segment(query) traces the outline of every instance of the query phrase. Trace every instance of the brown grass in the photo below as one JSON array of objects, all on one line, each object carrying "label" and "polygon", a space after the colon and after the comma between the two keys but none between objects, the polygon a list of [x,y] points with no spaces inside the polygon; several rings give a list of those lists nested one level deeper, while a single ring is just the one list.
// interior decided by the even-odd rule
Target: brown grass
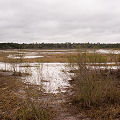
[{"label": "brown grass", "polygon": [[[59,54],[42,54],[45,57],[41,58],[36,58],[22,59],[22,62],[68,62],[68,58],[72,58],[71,57],[75,59],[77,58],[78,54],[79,53],[81,53],[81,51],[72,50],[71,51],[75,51],[75,54],[74,52],[72,53],[68,53],[65,51],[56,50],[55,52],[62,52]],[[120,55],[108,54],[100,54],[88,53],[86,54],[87,58],[87,62],[116,62],[120,61]],[[13,50],[13,52],[0,52],[0,62],[21,62],[21,60],[20,59],[14,60],[16,59],[11,59],[9,58],[8,60],[7,56],[10,54],[13,55],[18,53],[18,52]],[[17,50],[20,52],[38,52],[39,56],[40,54],[41,56],[40,52],[41,50]],[[41,53],[44,52],[48,52],[50,53],[51,51],[44,50],[43,49]],[[69,50],[67,50],[69,51],[71,50]],[[54,52],[53,50],[52,52]],[[76,53],[77,51],[78,53]]]},{"label": "brown grass", "polygon": [[[73,69],[72,71],[74,72],[74,76],[72,76],[72,80],[71,85],[72,85],[74,94],[71,97],[70,95],[73,105],[77,106],[77,108],[75,108],[85,112],[87,115],[89,117],[94,120],[103,120],[101,119],[110,120],[115,119],[118,117],[120,117],[119,115],[120,111],[120,91],[119,86],[120,88],[119,81],[116,75],[111,74],[110,70],[99,70],[95,69],[91,70],[86,67],[86,64],[89,60],[87,54],[78,54],[77,58],[76,59],[72,58],[71,56],[70,63],[71,69]],[[99,56],[97,56],[97,60],[101,61],[101,57],[99,60]],[[96,63],[96,56],[93,56],[93,60],[94,58]],[[111,54],[110,57],[112,57]],[[77,69],[76,67],[77,64]],[[75,59],[75,63],[74,62]],[[119,75],[119,72],[118,73]]]},{"label": "brown grass", "polygon": [[41,101],[38,100],[38,98],[42,97],[42,91],[37,88],[40,86],[35,86],[31,85],[28,87],[23,83],[21,82],[21,78],[13,76],[6,76],[0,75],[0,119],[3,120],[9,119],[14,120],[18,120],[16,119],[23,120],[50,120],[51,118],[51,113],[49,109],[49,106]]}]

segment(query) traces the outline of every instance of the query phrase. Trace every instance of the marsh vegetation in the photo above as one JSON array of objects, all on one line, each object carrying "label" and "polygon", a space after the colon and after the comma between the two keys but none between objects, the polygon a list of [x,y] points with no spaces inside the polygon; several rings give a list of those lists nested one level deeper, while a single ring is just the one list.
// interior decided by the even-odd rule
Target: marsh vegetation
[{"label": "marsh vegetation", "polygon": [[[119,118],[120,108],[120,72],[118,55],[112,54],[110,54],[106,57],[100,54],[100,55],[95,53],[91,55],[90,57],[88,53],[80,53],[74,58],[72,57],[68,60],[70,60],[69,68],[70,66],[70,72],[74,73],[75,74],[71,77],[72,79],[71,84],[73,87],[72,86],[72,90],[74,93],[70,98],[73,105],[77,106],[77,108],[75,109],[81,110],[85,109],[84,110],[91,119],[100,120],[104,119],[106,120],[115,119]],[[108,63],[106,62],[113,59],[113,58],[114,56],[114,63]],[[117,66],[116,68],[114,67]],[[114,109],[114,113],[113,111]]]},{"label": "marsh vegetation", "polygon": [[[120,109],[120,55],[119,48],[118,50],[86,49],[50,50],[38,50],[24,49],[22,50],[0,50],[0,80],[1,86],[0,90],[1,92],[0,113],[1,119],[13,119],[28,120],[32,119],[38,120],[63,119],[63,117],[68,117],[68,113],[71,119],[85,119],[83,118],[99,120],[106,119],[104,120],[115,119],[119,119]],[[72,108],[76,107],[72,110],[72,114],[69,108],[69,103]],[[77,112],[78,116],[75,116]],[[83,116],[78,114],[83,114]]]}]

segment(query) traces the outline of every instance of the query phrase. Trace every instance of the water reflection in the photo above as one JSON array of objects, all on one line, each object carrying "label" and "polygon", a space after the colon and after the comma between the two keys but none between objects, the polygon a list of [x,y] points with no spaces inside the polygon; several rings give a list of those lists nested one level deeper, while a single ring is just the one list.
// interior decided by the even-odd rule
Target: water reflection
[{"label": "water reflection", "polygon": [[65,64],[61,63],[40,63],[42,64],[37,64],[31,65],[33,66],[35,65],[35,67],[31,67],[32,74],[31,76],[27,76],[25,79],[25,82],[31,82],[29,83],[39,85],[43,84],[42,85],[46,92],[55,93],[60,91],[63,92],[65,91],[65,88],[69,86],[68,79],[70,78],[68,78],[69,76],[63,72],[63,69],[65,69]]},{"label": "water reflection", "polygon": [[[41,85],[47,94],[48,93],[52,93],[65,92],[65,90],[69,85],[69,84],[68,80],[70,79],[68,74],[67,74],[62,71],[66,69],[65,64],[66,63],[30,63],[16,64],[14,67],[10,67],[14,64],[7,63],[7,70],[13,70],[11,71],[15,70],[13,68],[15,67],[16,72],[17,71],[22,71],[23,73],[27,73],[26,72],[30,74],[29,76],[22,77],[23,82],[32,84],[37,85]],[[4,69],[4,64],[6,63],[0,63],[0,69]]]}]

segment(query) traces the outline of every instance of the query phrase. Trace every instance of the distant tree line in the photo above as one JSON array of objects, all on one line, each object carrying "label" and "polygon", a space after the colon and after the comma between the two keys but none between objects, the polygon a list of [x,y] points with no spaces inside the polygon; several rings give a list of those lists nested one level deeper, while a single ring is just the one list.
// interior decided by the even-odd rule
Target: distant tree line
[{"label": "distant tree line", "polygon": [[120,43],[113,44],[93,43],[70,43],[66,42],[68,43],[32,43],[28,44],[24,43],[23,44],[13,43],[0,43],[0,49],[69,49],[84,48],[96,48],[100,49],[107,48],[120,48]]}]

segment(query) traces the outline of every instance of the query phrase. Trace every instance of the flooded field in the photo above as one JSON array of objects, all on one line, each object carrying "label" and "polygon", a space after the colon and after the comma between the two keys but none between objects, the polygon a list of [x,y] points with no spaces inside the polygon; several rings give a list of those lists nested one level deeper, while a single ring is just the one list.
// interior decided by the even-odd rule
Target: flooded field
[{"label": "flooded field", "polygon": [[[84,50],[1,50],[0,53],[0,75],[7,81],[8,85],[7,87],[1,88],[2,92],[4,89],[7,93],[9,90],[5,90],[7,89],[9,85],[13,84],[13,88],[12,89],[15,89],[15,92],[13,97],[16,95],[21,98],[25,97],[25,94],[32,94],[28,97],[36,102],[40,101],[46,101],[54,109],[55,113],[56,111],[61,115],[60,119],[67,117],[68,113],[71,119],[76,118],[76,114],[74,117],[70,112],[70,109],[65,105],[66,99],[68,99],[71,95],[76,95],[76,92],[79,96],[83,91],[83,98],[88,93],[92,87],[91,85],[98,90],[93,91],[91,89],[92,92],[96,91],[100,93],[93,93],[93,98],[95,94],[96,95],[101,95],[101,88],[105,86],[109,86],[110,82],[109,84],[107,81],[103,84],[104,80],[103,78],[107,75],[104,71],[112,71],[112,74],[117,71],[118,72],[114,74],[118,77],[115,77],[119,79],[120,59],[120,51],[118,50],[97,49],[95,50],[88,49],[88,50],[82,49]],[[98,79],[103,80],[99,83],[93,80],[96,80],[97,75],[101,70],[105,76],[100,76],[99,75]],[[15,84],[15,81],[11,84],[11,80],[14,78],[17,82],[18,77],[20,81],[21,82],[20,84]],[[18,89],[14,87],[17,85],[21,87],[19,88],[18,92],[16,89]],[[75,79],[76,80],[75,87],[72,83]],[[82,83],[77,82],[81,79],[83,79]],[[77,91],[73,93],[73,91],[71,92],[72,89],[77,90]],[[83,85],[84,81],[86,82],[84,88]],[[8,102],[8,97],[6,94],[7,98],[6,103]],[[100,86],[100,89],[96,87],[97,86],[95,85]],[[37,96],[38,94],[38,98],[34,98],[34,96]],[[27,92],[22,88],[26,89],[27,87]],[[20,85],[21,83],[25,84],[21,86]],[[78,98],[71,99],[75,100],[73,99],[79,99],[80,95]],[[2,85],[5,86],[6,82]],[[103,89],[107,88],[108,90],[110,89],[106,87]],[[82,92],[79,88],[82,88]],[[111,86],[111,90],[112,88],[114,86]],[[13,90],[11,94],[13,95]],[[11,102],[12,100],[14,98],[11,98]],[[102,83],[102,87],[101,85],[100,83]],[[60,104],[64,104],[63,106]],[[119,85],[119,83],[116,84]],[[12,79],[10,78],[13,77]],[[28,105],[28,100],[27,103]],[[71,102],[70,105],[72,104]]]},{"label": "flooded field", "polygon": [[[66,73],[66,65],[69,63],[58,63],[60,62],[48,63],[32,62],[20,63],[14,62],[9,63],[9,60],[7,63],[1,62],[0,65],[0,69],[9,71],[13,71],[26,73],[26,72],[30,74],[29,76],[23,77],[22,76],[22,81],[26,83],[38,85],[42,86],[42,88],[46,91],[44,92],[50,93],[65,92],[65,89],[69,86],[70,74],[69,76],[67,71]],[[10,50],[2,51],[0,51],[2,53],[7,53],[6,57],[9,59],[17,59],[15,60],[24,59],[28,59],[43,58],[50,55],[55,54],[59,56],[59,55],[68,54],[73,54],[80,53],[80,52],[84,53],[84,50],[80,51],[74,50],[36,50],[22,50],[24,51],[14,50],[12,51]],[[105,63],[86,63],[86,66],[90,69],[117,69],[120,67],[119,64],[120,64],[118,61],[116,65],[116,62],[109,62]],[[93,51],[91,50],[87,50],[88,53],[92,53],[95,52],[99,54],[119,54],[120,52],[119,50],[109,50],[102,49]],[[48,56],[47,59],[50,59]]]},{"label": "flooded field", "polygon": [[45,56],[26,56],[28,55],[23,56],[13,55],[9,55],[8,58],[14,59],[18,59],[22,58],[26,59],[33,58],[40,58]]},{"label": "flooded field", "polygon": [[9,71],[14,71],[15,68],[16,72],[29,73],[30,75],[23,77],[22,76],[22,81],[29,84],[39,85],[46,91],[44,92],[50,93],[65,92],[65,90],[69,85],[68,80],[70,79],[68,74],[64,73],[63,70],[64,72],[66,68],[65,65],[67,64],[63,63],[30,63],[28,64],[24,63],[20,64],[16,64],[12,63],[13,64],[7,63],[0,63],[0,69],[5,70],[5,66],[6,66],[6,70]]},{"label": "flooded field", "polygon": [[85,53],[83,52],[92,53],[107,54],[120,54],[120,50],[118,49],[119,50],[113,49],[77,49],[79,50],[75,49],[70,49],[64,50],[66,49],[62,50],[60,49],[54,50],[56,49],[50,50],[44,50],[46,49],[42,50],[37,50],[39,49],[35,50],[30,49],[26,50],[28,49],[19,50],[15,49],[16,50],[0,50],[0,52],[7,53],[12,53],[23,54],[27,56],[34,56],[40,54],[44,55],[49,54],[62,54],[75,53],[79,53],[80,52]]}]

